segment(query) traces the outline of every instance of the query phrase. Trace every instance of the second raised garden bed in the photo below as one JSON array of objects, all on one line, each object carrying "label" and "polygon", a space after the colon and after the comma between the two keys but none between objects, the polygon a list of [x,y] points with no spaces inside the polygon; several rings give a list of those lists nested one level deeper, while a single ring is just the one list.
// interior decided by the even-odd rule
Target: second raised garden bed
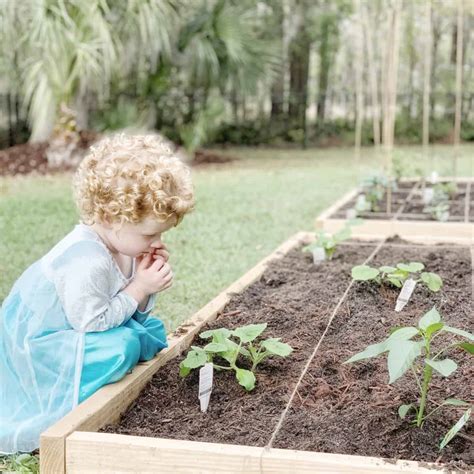
[{"label": "second raised garden bed", "polygon": [[[427,211],[427,205],[423,203],[423,193],[425,188],[435,188],[417,180],[409,180],[401,181],[397,189],[391,192],[391,203],[390,212],[387,212],[387,192],[383,195],[382,199],[378,202],[376,211],[361,211],[358,215],[365,221],[354,229],[353,236],[360,238],[370,238],[377,236],[399,235],[405,238],[422,241],[428,239],[449,242],[469,243],[474,242],[474,187],[472,178],[443,178],[439,184],[456,183],[456,190],[447,202],[449,213],[445,221],[439,221]],[[316,227],[331,233],[340,229],[350,217],[351,210],[355,208],[359,198],[364,193],[362,189],[354,189],[345,195],[333,205],[319,215],[316,221]]]},{"label": "second raised garden bed", "polygon": [[[49,430],[42,436],[41,461],[45,472],[238,472],[246,473],[329,472],[345,473],[426,472],[444,465],[448,469],[467,469],[474,461],[471,448],[472,432],[456,437],[440,454],[438,447],[440,439],[459,416],[457,409],[434,417],[419,430],[398,418],[397,406],[416,399],[416,384],[408,376],[389,386],[385,360],[381,357],[353,365],[342,365],[352,354],[385,337],[392,326],[414,325],[434,304],[449,324],[469,331],[472,314],[472,252],[468,246],[445,245],[419,245],[397,239],[368,242],[352,241],[340,245],[332,260],[315,266],[310,255],[301,251],[301,243],[311,238],[308,234],[299,234],[287,242],[274,254],[256,267],[197,314],[189,324],[181,327],[171,339],[169,349],[150,362],[140,366],[122,382],[104,388]],[[202,345],[204,341],[192,337],[205,328],[234,327],[267,322],[266,337],[280,337],[295,349],[289,357],[268,359],[257,373],[257,387],[248,394],[228,372],[216,373],[210,406],[206,414],[200,411],[197,396],[198,379],[195,372],[183,379],[178,375],[181,356],[173,358],[192,343]],[[406,307],[398,314],[394,309],[399,289],[351,281],[351,267],[366,262],[376,266],[410,260],[422,261],[429,271],[438,273],[444,280],[443,289],[435,294],[419,284]],[[460,366],[454,377],[434,380],[430,403],[452,396],[472,400],[470,384],[473,375],[465,354],[456,356]]]}]

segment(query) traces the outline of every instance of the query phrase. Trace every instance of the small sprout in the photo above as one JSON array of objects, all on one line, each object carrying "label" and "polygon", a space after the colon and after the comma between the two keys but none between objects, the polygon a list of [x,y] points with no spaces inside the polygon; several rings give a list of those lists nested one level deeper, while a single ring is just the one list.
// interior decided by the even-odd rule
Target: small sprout
[{"label": "small sprout", "polygon": [[408,263],[398,263],[395,267],[391,266],[382,266],[377,269],[366,265],[353,266],[351,273],[353,280],[358,281],[374,281],[379,284],[386,283],[390,284],[398,288],[402,287],[404,282],[410,277],[417,282],[421,282],[425,284],[427,288],[434,292],[439,291],[443,283],[441,277],[435,273],[429,272],[421,272],[425,268],[423,263],[417,262],[410,262]]},{"label": "small sprout", "polygon": [[331,260],[338,245],[342,242],[349,239],[351,236],[351,227],[354,225],[359,225],[363,220],[356,218],[348,221],[340,231],[332,235],[323,231],[319,233],[316,240],[312,243],[304,247],[302,251],[309,251],[313,252],[317,249],[322,248],[326,259]]},{"label": "small sprout", "polygon": [[[291,346],[285,343],[281,342],[280,338],[269,338],[257,344],[253,343],[263,332],[267,328],[267,324],[253,324],[239,327],[233,330],[222,328],[202,332],[199,336],[202,339],[212,339],[205,347],[192,346],[186,357],[180,364],[180,376],[185,377],[194,369],[203,366],[208,362],[212,362],[216,370],[234,370],[238,383],[248,391],[253,390],[256,383],[255,370],[260,363],[267,358],[272,356],[287,357],[293,350]],[[239,356],[248,359],[252,364],[251,369],[247,370],[237,366],[237,360]],[[215,363],[214,358],[224,359],[229,365],[220,365]],[[231,339],[236,339],[238,343]]]},{"label": "small sprout", "polygon": [[396,182],[390,180],[386,177],[382,175],[373,175],[365,178],[362,183],[363,190],[366,204],[364,209],[362,204],[362,200],[356,204],[356,208],[359,212],[370,211],[377,212],[381,210],[379,204],[385,195],[385,192],[388,186],[395,188],[396,186]]},{"label": "small sprout", "polygon": [[[419,428],[427,418],[444,406],[470,407],[470,404],[462,400],[450,398],[445,400],[430,412],[425,415],[426,403],[428,399],[428,390],[434,371],[447,378],[457,370],[457,363],[444,355],[449,349],[460,348],[471,354],[474,352],[474,335],[466,331],[451,327],[444,323],[438,311],[434,307],[418,321],[418,327],[401,327],[394,330],[387,339],[379,343],[372,344],[343,363],[351,363],[370,358],[386,353],[389,376],[389,385],[402,377],[410,368],[414,375],[420,392],[420,402],[401,405],[398,410],[400,418],[405,419],[410,412],[414,412],[414,422]],[[452,333],[461,338],[456,341],[450,343],[434,354],[431,343],[434,337],[440,335],[445,332]],[[442,450],[446,445],[468,421],[472,408],[469,408],[446,435],[440,445]],[[424,375],[421,383],[419,379],[420,374]]]}]

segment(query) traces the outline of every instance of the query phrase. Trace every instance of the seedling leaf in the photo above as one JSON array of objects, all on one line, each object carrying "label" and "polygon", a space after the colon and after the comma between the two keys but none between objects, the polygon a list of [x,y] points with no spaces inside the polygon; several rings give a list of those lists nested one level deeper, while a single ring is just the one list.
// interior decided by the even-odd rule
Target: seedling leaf
[{"label": "seedling leaf", "polygon": [[470,403],[467,402],[459,399],[449,398],[444,401],[443,404],[449,405],[460,406],[470,406]]},{"label": "seedling leaf", "polygon": [[419,262],[411,262],[407,264],[402,263],[398,264],[397,263],[397,268],[405,272],[411,273],[415,273],[420,271],[424,269],[424,264],[423,264]]},{"label": "seedling leaf", "polygon": [[256,380],[254,373],[246,369],[236,368],[236,377],[240,385],[241,385],[248,391],[250,391],[254,389]]},{"label": "seedling leaf", "polygon": [[358,361],[364,359],[375,357],[382,353],[390,349],[387,346],[387,341],[383,341],[383,342],[375,344],[370,345],[364,350],[356,354],[349,359],[344,362],[344,364]]},{"label": "seedling leaf", "polygon": [[[424,315],[420,320],[418,324],[419,328],[423,330],[425,330],[430,326],[441,321],[441,318],[439,313],[434,306],[433,308]],[[444,328],[446,331],[446,326]]]},{"label": "seedling leaf", "polygon": [[293,350],[291,346],[285,343],[280,342],[279,339],[273,338],[269,338],[261,343],[261,346],[265,348],[270,353],[284,357],[289,355]]},{"label": "seedling leaf", "polygon": [[468,343],[461,343],[457,345],[460,347],[471,354],[474,354],[474,344]]},{"label": "seedling leaf", "polygon": [[203,339],[206,339],[212,337],[215,339],[214,342],[222,342],[223,339],[227,338],[231,335],[231,331],[225,328],[220,328],[218,329],[205,331],[201,333],[200,333],[199,337]]},{"label": "seedling leaf", "polygon": [[203,365],[207,362],[207,357],[206,352],[202,349],[198,347],[193,346],[193,350],[188,353],[186,358],[182,361],[182,365],[191,369],[199,367]]},{"label": "seedling leaf", "polygon": [[402,327],[396,329],[392,332],[387,340],[387,341],[394,340],[407,340],[411,339],[414,335],[418,334],[419,330],[417,328],[413,327]]},{"label": "seedling leaf", "polygon": [[387,359],[389,374],[389,383],[393,383],[405,373],[411,366],[415,358],[421,354],[421,346],[419,342],[417,342],[406,340],[397,340],[395,344],[391,344]]},{"label": "seedling leaf", "polygon": [[441,277],[438,275],[434,273],[428,272],[423,272],[421,275],[421,279],[431,291],[435,292],[439,291],[443,284]]},{"label": "seedling leaf", "polygon": [[463,337],[472,341],[474,341],[474,335],[466,331],[448,326],[445,325],[443,329],[443,330],[454,334],[459,335]]},{"label": "seedling leaf", "polygon": [[208,352],[219,353],[219,352],[223,352],[227,350],[227,348],[226,344],[222,343],[218,343],[212,342],[208,344],[203,348],[203,349]]},{"label": "seedling leaf", "polygon": [[470,418],[472,409],[470,407],[461,417],[456,423],[447,433],[441,442],[439,448],[441,450],[451,441],[460,430],[468,421]]},{"label": "seedling leaf", "polygon": [[353,280],[360,281],[366,281],[371,280],[375,278],[380,274],[379,270],[366,265],[359,265],[353,267],[351,272]]},{"label": "seedling leaf", "polygon": [[398,410],[398,413],[401,419],[404,419],[409,411],[412,409],[416,409],[415,408],[413,404],[403,404],[405,405],[401,405]]},{"label": "seedling leaf", "polygon": [[238,338],[244,343],[250,342],[257,338],[267,327],[267,322],[262,324],[253,324],[240,327],[234,330],[232,334]]},{"label": "seedling leaf", "polygon": [[442,375],[447,377],[453,373],[457,368],[457,364],[452,359],[436,360],[429,359],[425,359],[426,364],[430,366]]},{"label": "seedling leaf", "polygon": [[440,323],[436,323],[432,324],[426,328],[425,333],[426,337],[429,339],[430,339],[432,335],[436,332],[440,330],[444,327],[444,323],[442,322],[438,322]]},{"label": "seedling leaf", "polygon": [[378,269],[382,272],[386,274],[388,274],[392,273],[396,271],[396,268],[391,266],[382,266]]}]

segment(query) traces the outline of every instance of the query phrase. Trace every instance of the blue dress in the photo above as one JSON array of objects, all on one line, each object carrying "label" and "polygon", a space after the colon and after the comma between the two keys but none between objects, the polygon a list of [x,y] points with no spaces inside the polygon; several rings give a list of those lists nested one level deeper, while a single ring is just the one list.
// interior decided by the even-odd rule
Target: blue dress
[{"label": "blue dress", "polygon": [[167,346],[165,330],[162,321],[148,314],[154,306],[154,297],[150,297],[144,312],[138,311],[136,301],[123,291],[133,278],[134,272],[128,278],[123,274],[102,240],[90,227],[79,224],[47,254],[28,268],[16,282],[2,305],[0,316],[0,453],[30,452],[38,447],[40,434],[104,385],[120,380],[140,361],[150,360],[159,351]]}]

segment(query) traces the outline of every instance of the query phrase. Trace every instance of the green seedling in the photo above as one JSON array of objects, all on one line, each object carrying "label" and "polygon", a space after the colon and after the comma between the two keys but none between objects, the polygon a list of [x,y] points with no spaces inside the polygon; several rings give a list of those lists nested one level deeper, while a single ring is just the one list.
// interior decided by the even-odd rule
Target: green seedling
[{"label": "green seedling", "polygon": [[[411,369],[419,390],[419,402],[401,405],[398,410],[399,416],[404,420],[410,411],[415,415],[410,422],[420,428],[426,419],[445,406],[468,407],[466,411],[444,437],[438,447],[441,451],[469,420],[472,410],[472,405],[462,400],[448,398],[431,411],[425,414],[426,405],[428,400],[428,390],[434,371],[447,378],[454,373],[457,368],[457,363],[453,360],[446,357],[446,352],[453,349],[462,349],[473,355],[474,351],[474,335],[466,331],[449,326],[443,322],[435,307],[422,316],[418,323],[418,327],[399,327],[394,329],[388,338],[379,343],[370,345],[364,350],[354,355],[343,363],[351,363],[370,358],[386,353],[390,385]],[[441,350],[434,351],[432,343],[435,338],[449,332],[457,337],[455,341],[447,342]],[[422,373],[422,382],[419,378]]]},{"label": "green seedling", "polygon": [[446,222],[449,218],[449,210],[450,208],[448,200],[426,206],[423,210],[424,212],[428,212],[432,217],[438,221],[442,222]]},{"label": "green seedling", "polygon": [[338,245],[342,242],[349,239],[352,233],[351,228],[354,225],[360,224],[363,221],[360,219],[352,219],[346,223],[344,227],[338,232],[332,235],[323,231],[319,233],[316,240],[312,243],[304,247],[302,251],[309,251],[313,252],[315,249],[320,248],[324,249],[324,253],[327,260],[331,260]]},{"label": "green seedling", "polygon": [[[254,390],[256,381],[255,372],[258,365],[267,358],[272,356],[287,357],[293,350],[291,346],[282,342],[280,338],[268,338],[256,344],[255,340],[266,330],[267,323],[242,326],[232,330],[222,328],[206,331],[198,335],[202,339],[212,339],[205,347],[192,346],[186,357],[180,364],[180,375],[185,378],[192,370],[211,362],[216,370],[227,370],[234,371],[238,382],[248,391]],[[237,366],[239,356],[249,360],[252,364],[250,370],[244,369]],[[215,358],[228,363],[228,365],[223,365],[216,363]]]},{"label": "green seedling", "polygon": [[434,187],[434,191],[435,195],[446,196],[446,198],[451,199],[455,199],[459,191],[458,186],[456,182],[448,182],[444,183],[437,183]]},{"label": "green seedling", "polygon": [[435,292],[439,291],[443,283],[441,277],[435,273],[421,271],[426,267],[421,262],[410,262],[408,263],[399,263],[394,266],[382,266],[378,268],[371,267],[367,265],[362,265],[354,266],[351,272],[353,280],[358,281],[374,281],[379,284],[388,283],[400,289],[406,280],[410,278],[417,282],[421,282],[427,286],[431,291]]}]

